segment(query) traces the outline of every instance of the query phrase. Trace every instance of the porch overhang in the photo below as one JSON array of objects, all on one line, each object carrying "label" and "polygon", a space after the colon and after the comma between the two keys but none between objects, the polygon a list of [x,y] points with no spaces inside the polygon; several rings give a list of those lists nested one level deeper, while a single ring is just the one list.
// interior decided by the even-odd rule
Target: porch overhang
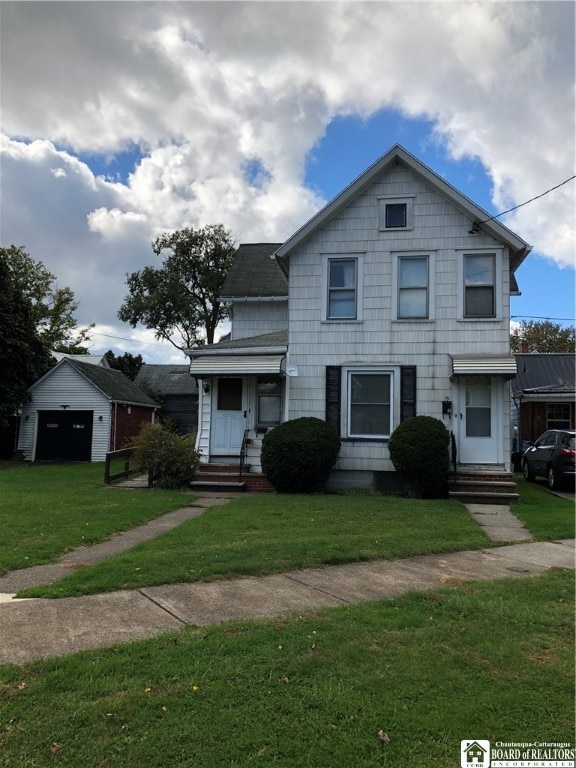
[{"label": "porch overhang", "polygon": [[517,366],[515,357],[512,355],[450,355],[451,365],[450,378],[461,376],[483,375],[492,376],[501,376],[508,379],[514,378],[517,373]]},{"label": "porch overhang", "polygon": [[193,359],[190,364],[190,376],[201,378],[216,376],[232,376],[266,374],[284,375],[285,361],[285,354],[278,354],[274,355],[206,355]]}]

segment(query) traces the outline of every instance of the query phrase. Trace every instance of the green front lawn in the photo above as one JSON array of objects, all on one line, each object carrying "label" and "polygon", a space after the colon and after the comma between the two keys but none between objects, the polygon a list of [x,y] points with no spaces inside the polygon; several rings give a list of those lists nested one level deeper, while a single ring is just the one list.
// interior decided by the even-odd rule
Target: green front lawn
[{"label": "green front lawn", "polygon": [[[572,742],[574,717],[573,680],[574,574],[555,570],[542,576],[465,584],[428,593],[281,618],[183,630],[150,640],[43,662],[0,668],[0,765],[11,768],[216,768],[261,766],[283,768],[420,768],[453,768],[460,765],[460,742],[464,739],[488,739],[492,742]],[[385,745],[377,735],[384,729],[390,741]]]},{"label": "green front lawn", "polygon": [[222,506],[207,510],[202,517],[187,522],[161,536],[89,568],[76,571],[53,585],[25,590],[19,596],[62,597],[162,584],[256,575],[351,562],[397,558],[433,553],[482,548],[491,543],[460,502],[444,500],[427,501],[374,494],[370,495],[316,495],[302,496],[268,495],[240,497]]},{"label": "green front lawn", "polygon": [[43,563],[52,562],[69,549],[104,540],[116,533],[130,529],[177,508],[188,505],[194,497],[188,493],[119,489],[103,486],[104,464],[37,465],[3,462],[0,466],[0,573]]},{"label": "green front lawn", "polygon": [[521,475],[516,475],[515,479],[520,499],[512,505],[511,511],[524,523],[536,539],[545,540],[575,538],[575,523],[576,519],[574,502],[554,495],[548,491],[546,487],[537,483],[526,482]]}]

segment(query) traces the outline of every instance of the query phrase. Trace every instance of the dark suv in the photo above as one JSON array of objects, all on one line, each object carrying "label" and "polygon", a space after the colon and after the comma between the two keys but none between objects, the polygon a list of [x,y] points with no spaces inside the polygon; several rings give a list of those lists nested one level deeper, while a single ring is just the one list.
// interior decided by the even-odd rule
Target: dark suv
[{"label": "dark suv", "polygon": [[522,459],[523,476],[527,480],[533,480],[535,476],[546,477],[549,489],[555,489],[564,482],[576,479],[576,430],[553,430],[545,431],[526,451]]}]

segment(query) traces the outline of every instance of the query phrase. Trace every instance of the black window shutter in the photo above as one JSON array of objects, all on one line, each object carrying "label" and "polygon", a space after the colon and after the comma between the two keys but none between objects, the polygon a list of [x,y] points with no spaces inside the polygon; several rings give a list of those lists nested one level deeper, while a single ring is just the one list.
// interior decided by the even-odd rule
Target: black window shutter
[{"label": "black window shutter", "polygon": [[416,415],[416,366],[401,366],[401,407],[400,416],[401,422]]},{"label": "black window shutter", "polygon": [[341,366],[326,366],[326,422],[332,426],[340,437],[341,394]]}]

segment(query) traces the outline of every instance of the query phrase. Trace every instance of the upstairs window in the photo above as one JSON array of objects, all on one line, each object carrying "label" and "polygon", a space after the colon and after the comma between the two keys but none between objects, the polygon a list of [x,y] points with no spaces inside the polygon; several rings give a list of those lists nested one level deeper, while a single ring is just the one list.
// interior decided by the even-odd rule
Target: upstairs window
[{"label": "upstairs window", "polygon": [[381,231],[386,230],[399,230],[412,228],[413,209],[413,196],[403,196],[401,197],[379,197],[379,228]]},{"label": "upstairs window", "polygon": [[496,318],[496,306],[495,302],[496,284],[495,254],[464,254],[464,318]]},{"label": "upstairs window", "polygon": [[328,263],[328,280],[327,319],[357,319],[357,272],[358,263],[356,258],[329,258]]},{"label": "upstairs window", "polygon": [[385,228],[405,228],[407,225],[407,207],[406,203],[391,203],[385,205]]},{"label": "upstairs window", "polygon": [[400,256],[398,260],[398,319],[429,318],[429,259],[427,255],[409,256]]}]

